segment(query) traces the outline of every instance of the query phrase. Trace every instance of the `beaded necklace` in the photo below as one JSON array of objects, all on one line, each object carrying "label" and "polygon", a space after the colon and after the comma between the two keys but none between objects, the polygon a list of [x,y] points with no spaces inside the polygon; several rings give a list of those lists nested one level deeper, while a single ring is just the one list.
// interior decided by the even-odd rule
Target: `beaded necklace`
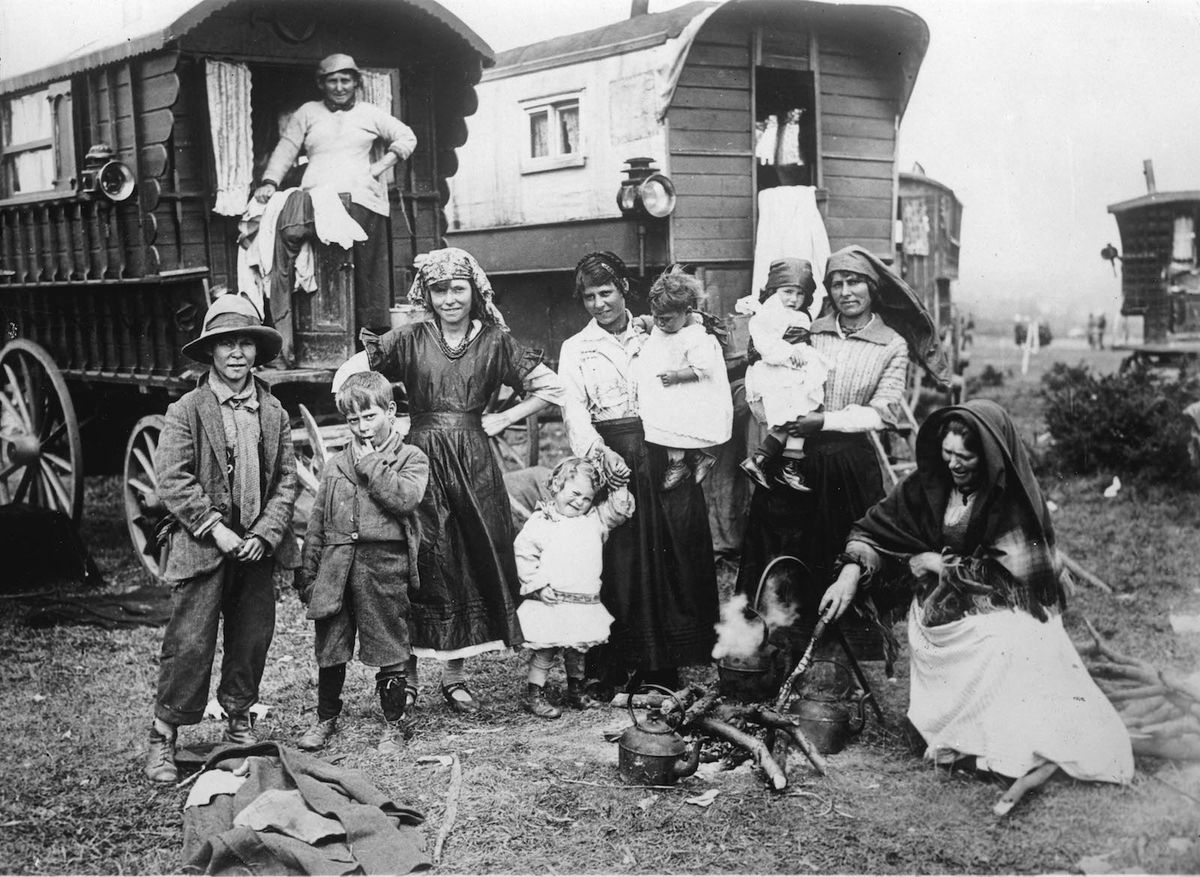
[{"label": "beaded necklace", "polygon": [[474,321],[469,326],[465,337],[459,344],[451,345],[446,339],[439,325],[430,327],[434,334],[439,346],[446,357],[451,360],[457,360],[463,356],[472,342],[481,333],[476,331]]}]

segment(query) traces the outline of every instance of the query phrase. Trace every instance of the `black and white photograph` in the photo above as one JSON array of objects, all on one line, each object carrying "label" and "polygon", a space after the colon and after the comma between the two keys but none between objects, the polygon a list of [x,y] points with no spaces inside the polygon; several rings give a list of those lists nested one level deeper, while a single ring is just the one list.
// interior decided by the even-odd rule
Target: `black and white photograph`
[{"label": "black and white photograph", "polygon": [[1200,872],[1200,130],[1200,0],[0,0],[0,739],[0,874],[1184,874]]}]

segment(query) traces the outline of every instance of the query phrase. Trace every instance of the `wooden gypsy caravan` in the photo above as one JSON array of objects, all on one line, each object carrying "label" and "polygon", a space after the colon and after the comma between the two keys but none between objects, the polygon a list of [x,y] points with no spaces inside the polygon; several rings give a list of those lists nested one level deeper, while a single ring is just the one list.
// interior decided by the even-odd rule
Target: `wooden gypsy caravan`
[{"label": "wooden gypsy caravan", "polygon": [[[193,366],[178,351],[196,335],[214,286],[237,290],[238,222],[265,158],[277,141],[281,114],[319,96],[313,79],[318,60],[336,51],[352,54],[363,70],[363,98],[383,106],[414,129],[420,145],[388,180],[390,260],[393,300],[407,290],[415,255],[441,245],[448,178],[454,174],[482,69],[492,63],[492,50],[457,18],[432,0],[184,0],[148,8],[135,33],[98,41],[51,66],[0,81],[3,145],[0,161],[0,327],[0,502],[29,502],[80,515],[85,456],[91,471],[113,466],[122,447],[130,534],[139,550],[147,545],[146,525],[156,508],[152,454],[166,404],[194,384]],[[331,371],[355,350],[352,253],[331,246],[316,255],[317,291],[296,295],[296,368],[262,372],[292,411],[302,399],[328,406]]]},{"label": "wooden gypsy caravan", "polygon": [[1140,319],[1142,324],[1142,343],[1131,347],[1137,354],[1151,359],[1178,360],[1200,356],[1200,260],[1195,237],[1200,226],[1200,190],[1161,192],[1156,190],[1152,164],[1147,160],[1145,167],[1148,191],[1145,195],[1107,206],[1117,222],[1123,253],[1110,244],[1101,252],[1104,259],[1121,261],[1122,299],[1121,315]]},{"label": "wooden gypsy caravan", "polygon": [[932,318],[950,360],[952,375],[951,395],[955,403],[961,400],[967,357],[965,350],[965,319],[952,300],[952,285],[958,278],[962,205],[951,188],[925,175],[918,164],[912,172],[899,174],[899,215],[902,231],[899,247],[899,266],[903,277],[921,297]]},{"label": "wooden gypsy caravan", "polygon": [[611,249],[650,278],[673,260],[694,266],[703,280],[713,312],[729,314],[735,300],[751,292],[759,218],[759,191],[781,186],[810,187],[832,249],[859,242],[891,262],[897,201],[896,156],[898,128],[927,45],[929,32],[920,17],[896,7],[833,4],[803,0],[728,0],[690,3],[662,13],[644,14],[645,4],[634,2],[633,17],[608,26],[503,52],[479,84],[480,110],[469,124],[476,133],[460,153],[461,169],[450,190],[448,241],[474,253],[489,272],[513,331],[554,351],[585,319],[571,294],[570,271],[586,250]]}]

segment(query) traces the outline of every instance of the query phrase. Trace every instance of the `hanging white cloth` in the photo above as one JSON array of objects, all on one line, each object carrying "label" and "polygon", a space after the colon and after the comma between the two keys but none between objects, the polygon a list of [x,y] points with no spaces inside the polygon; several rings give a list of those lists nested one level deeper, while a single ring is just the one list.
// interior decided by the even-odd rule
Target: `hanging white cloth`
[{"label": "hanging white cloth", "polygon": [[248,203],[254,179],[251,121],[251,78],[249,68],[246,64],[208,59],[205,63],[206,84],[216,180],[216,198],[213,212],[228,216],[241,216]]},{"label": "hanging white cloth", "polygon": [[349,214],[341,200],[335,187],[331,185],[320,185],[308,191],[312,201],[315,233],[323,244],[335,244],[345,249],[350,249],[354,243],[367,240],[367,235],[360,225]]},{"label": "hanging white cloth", "polygon": [[800,148],[801,118],[804,110],[797,108],[789,111],[784,122],[779,131],[777,161],[778,165],[794,165],[801,166],[805,164]]},{"label": "hanging white cloth", "polygon": [[779,133],[777,116],[772,114],[768,116],[761,131],[756,130],[756,138],[755,155],[759,165],[774,165]]},{"label": "hanging white cloth", "polygon": [[766,283],[771,262],[786,257],[806,259],[811,263],[817,287],[810,313],[820,314],[826,293],[822,282],[831,250],[825,226],[816,202],[816,188],[806,186],[780,186],[762,190],[759,194],[759,216],[751,286],[747,298],[739,301],[739,312],[751,313],[756,310],[759,293]]}]

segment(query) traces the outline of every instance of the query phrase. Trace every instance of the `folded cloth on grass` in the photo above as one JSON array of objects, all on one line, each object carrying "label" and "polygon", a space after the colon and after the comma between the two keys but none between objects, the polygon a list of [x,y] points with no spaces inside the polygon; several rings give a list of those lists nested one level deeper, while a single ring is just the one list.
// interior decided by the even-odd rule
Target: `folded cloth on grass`
[{"label": "folded cloth on grass", "polygon": [[431,867],[419,825],[425,820],[422,813],[393,803],[359,771],[338,767],[322,759],[267,741],[247,747],[227,747],[211,755],[204,770],[233,772],[245,764],[246,779],[231,792],[217,792],[203,802],[184,807],[183,873],[224,874],[228,873],[311,874],[403,874]]}]

